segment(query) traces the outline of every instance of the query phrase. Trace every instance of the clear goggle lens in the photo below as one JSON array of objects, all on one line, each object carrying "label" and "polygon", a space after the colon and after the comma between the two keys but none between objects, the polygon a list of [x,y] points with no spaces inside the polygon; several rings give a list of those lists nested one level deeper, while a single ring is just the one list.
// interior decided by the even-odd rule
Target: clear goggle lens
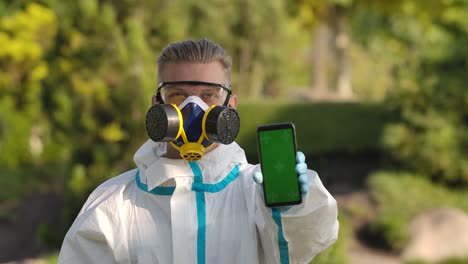
[{"label": "clear goggle lens", "polygon": [[170,104],[180,105],[187,97],[192,96],[197,96],[201,98],[208,106],[215,105],[220,105],[224,103],[228,94],[227,90],[219,87],[207,86],[199,85],[191,86],[169,85],[164,86],[159,89],[161,96],[165,103]]}]

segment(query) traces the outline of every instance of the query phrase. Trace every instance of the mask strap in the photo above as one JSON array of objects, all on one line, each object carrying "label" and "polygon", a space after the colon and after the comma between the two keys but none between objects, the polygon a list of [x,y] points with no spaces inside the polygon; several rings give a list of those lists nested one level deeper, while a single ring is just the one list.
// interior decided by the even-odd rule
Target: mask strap
[{"label": "mask strap", "polygon": [[165,104],[164,100],[163,99],[159,90],[158,90],[156,94],[156,101],[161,104]]},{"label": "mask strap", "polygon": [[231,95],[231,93],[229,90],[225,100],[223,104],[223,106],[227,106],[226,107],[228,106]]}]

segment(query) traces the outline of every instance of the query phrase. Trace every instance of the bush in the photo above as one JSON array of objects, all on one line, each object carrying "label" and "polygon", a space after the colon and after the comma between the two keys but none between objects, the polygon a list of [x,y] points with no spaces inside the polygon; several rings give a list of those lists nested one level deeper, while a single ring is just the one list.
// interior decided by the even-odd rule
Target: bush
[{"label": "bush", "polygon": [[297,103],[261,100],[263,101],[253,101],[241,102],[238,108],[241,120],[241,127],[237,142],[245,149],[247,156],[257,155],[256,127],[264,124],[284,122],[293,122],[296,127],[298,149],[308,154],[340,152],[348,152],[352,153],[377,150],[381,148],[381,135],[386,119],[386,114],[382,106],[377,104],[359,103]]},{"label": "bush", "polygon": [[466,198],[466,191],[461,190],[455,191],[442,186],[435,185],[425,177],[418,175],[407,173],[379,172],[371,175],[368,181],[372,196],[374,197],[378,205],[378,214],[371,228],[375,233],[380,233],[393,250],[399,250],[403,248],[409,239],[408,224],[413,217],[430,208],[446,206],[458,208],[468,212],[468,201]]},{"label": "bush", "polygon": [[[468,37],[466,24],[451,23],[447,24],[446,17],[458,5],[446,6],[431,15],[431,23],[403,15],[394,21],[406,21],[408,27],[389,27],[392,34],[398,35],[397,39],[407,39],[401,43],[402,62],[393,68],[395,84],[385,102],[399,115],[399,120],[386,129],[385,138],[386,145],[395,158],[408,169],[444,184],[457,185],[463,184],[468,186],[468,98],[467,87],[468,77],[466,70],[468,51],[465,47]],[[435,38],[427,32],[438,32],[439,37]],[[397,28],[397,32],[393,32]]]}]

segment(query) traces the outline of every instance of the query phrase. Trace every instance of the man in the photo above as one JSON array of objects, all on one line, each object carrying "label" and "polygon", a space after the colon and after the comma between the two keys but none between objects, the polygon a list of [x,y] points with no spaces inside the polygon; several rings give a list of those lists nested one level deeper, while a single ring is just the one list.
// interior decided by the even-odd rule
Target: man
[{"label": "man", "polygon": [[[188,161],[181,158],[183,143],[147,141],[136,153],[134,159],[138,168],[122,174],[103,183],[89,197],[66,236],[59,257],[59,263],[307,263],[317,254],[337,240],[338,227],[336,202],[327,191],[314,171],[304,169],[302,173],[306,175],[303,203],[283,210],[268,208],[265,204],[259,179],[260,166],[248,164],[243,150],[235,142],[227,145],[209,142],[204,138],[199,161]],[[176,110],[183,118],[185,123],[192,119],[188,116],[198,107],[208,111],[205,106],[216,105],[237,108],[238,98],[229,91],[231,61],[225,50],[215,43],[203,39],[199,41],[185,41],[171,44],[164,49],[158,60],[158,77],[160,83],[157,96],[152,97],[153,107],[176,105],[182,110]],[[183,126],[176,134],[184,134],[184,141],[189,139],[196,127]],[[192,110],[186,113],[183,106],[191,104]],[[303,164],[304,158],[299,157],[298,162]]]}]

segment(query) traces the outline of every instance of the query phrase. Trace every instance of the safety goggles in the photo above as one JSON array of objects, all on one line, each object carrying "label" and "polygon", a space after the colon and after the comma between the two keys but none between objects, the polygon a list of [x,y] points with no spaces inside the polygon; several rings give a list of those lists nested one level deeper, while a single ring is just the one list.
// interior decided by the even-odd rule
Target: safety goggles
[{"label": "safety goggles", "polygon": [[162,103],[173,104],[178,105],[184,101],[187,97],[195,95],[199,97],[208,105],[223,105],[227,107],[231,93],[231,87],[230,85],[207,82],[195,81],[173,81],[171,82],[163,82],[159,83],[157,93],[157,99]]}]

